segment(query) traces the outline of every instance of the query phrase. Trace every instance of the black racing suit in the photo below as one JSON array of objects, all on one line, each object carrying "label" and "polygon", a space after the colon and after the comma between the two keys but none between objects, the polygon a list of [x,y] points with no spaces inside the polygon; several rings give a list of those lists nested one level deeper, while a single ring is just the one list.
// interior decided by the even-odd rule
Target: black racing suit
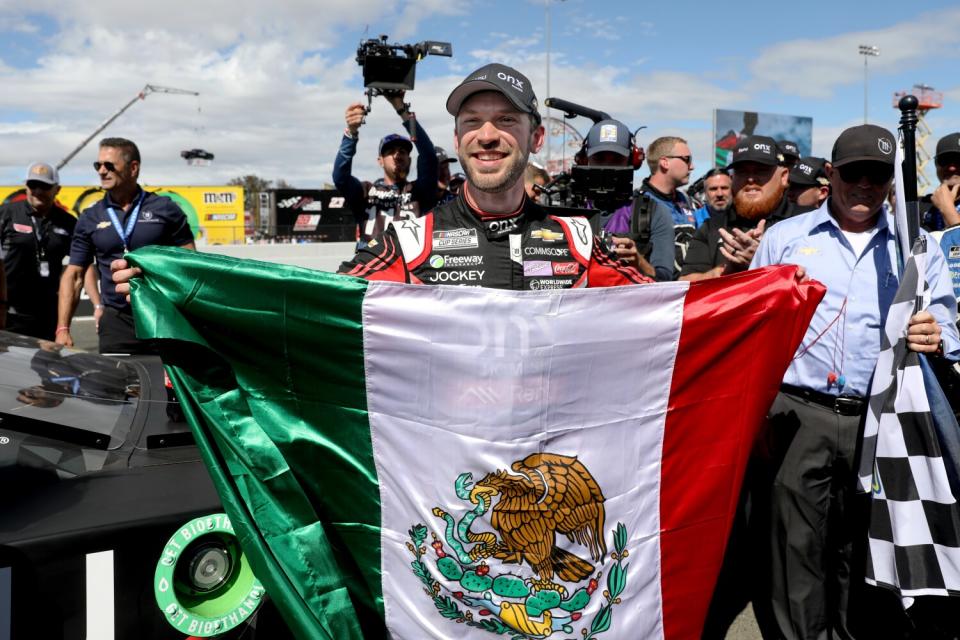
[{"label": "black racing suit", "polygon": [[384,280],[421,284],[452,284],[516,290],[540,290],[590,286],[599,287],[652,282],[637,271],[612,257],[599,243],[585,218],[551,216],[526,197],[517,213],[497,215],[472,210],[462,194],[419,219],[393,220],[381,236],[359,251],[353,259],[340,265],[340,273],[376,280]]}]

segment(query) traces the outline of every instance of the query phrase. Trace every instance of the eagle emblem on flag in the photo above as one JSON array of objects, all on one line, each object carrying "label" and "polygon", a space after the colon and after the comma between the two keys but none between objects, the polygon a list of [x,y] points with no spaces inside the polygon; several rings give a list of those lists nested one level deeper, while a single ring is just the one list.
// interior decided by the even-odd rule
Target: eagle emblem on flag
[{"label": "eagle emblem on flag", "polygon": [[[603,492],[592,474],[577,457],[544,452],[530,455],[511,464],[510,471],[499,469],[488,473],[474,484],[472,473],[461,473],[453,483],[457,497],[473,506],[458,522],[450,512],[437,506],[431,512],[442,522],[441,533],[432,532],[433,558],[428,558],[437,571],[430,571],[425,543],[429,530],[425,524],[415,524],[410,530],[407,546],[415,558],[410,565],[443,617],[498,634],[523,634],[515,637],[547,638],[556,633],[573,634],[573,625],[595,610],[589,628],[584,628],[581,635],[590,639],[611,628],[613,606],[621,603],[619,597],[626,586],[628,565],[623,562],[628,556],[626,527],[619,523],[610,535],[613,548],[602,605],[589,607],[605,573],[596,569],[608,560],[608,548],[603,532],[606,517]],[[473,531],[473,527],[488,517],[491,530]],[[576,552],[557,545],[564,539]],[[502,565],[520,565],[508,570]]]}]

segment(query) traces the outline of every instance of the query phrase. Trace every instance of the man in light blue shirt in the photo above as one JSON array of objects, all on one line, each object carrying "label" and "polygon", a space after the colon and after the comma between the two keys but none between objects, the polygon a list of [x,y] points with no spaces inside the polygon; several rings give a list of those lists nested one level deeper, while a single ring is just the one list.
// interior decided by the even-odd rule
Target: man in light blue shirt
[{"label": "man in light blue shirt", "polygon": [[[864,620],[875,623],[880,612],[875,606],[867,612],[871,596],[857,594],[864,586],[861,567],[851,562],[854,546],[866,543],[865,496],[855,496],[856,453],[872,375],[881,347],[881,333],[899,282],[893,221],[881,208],[894,176],[895,138],[889,131],[871,124],[846,129],[833,145],[832,166],[826,170],[833,192],[818,210],[783,221],[765,233],[750,267],[778,264],[800,264],[810,277],[826,284],[827,292],[788,371],[770,413],[770,434],[778,466],[771,493],[771,602],[778,632],[786,638],[862,637]],[[929,308],[913,316],[908,333],[908,347],[914,351],[960,357],[960,341],[956,326],[956,301],[942,254],[930,250],[925,273],[931,292]]]}]

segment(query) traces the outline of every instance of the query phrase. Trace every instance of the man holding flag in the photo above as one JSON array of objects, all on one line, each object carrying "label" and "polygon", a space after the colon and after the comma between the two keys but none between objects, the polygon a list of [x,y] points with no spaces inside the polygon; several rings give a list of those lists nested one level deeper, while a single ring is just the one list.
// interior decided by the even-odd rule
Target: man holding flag
[{"label": "man holding flag", "polygon": [[[456,119],[456,148],[469,180],[459,198],[418,219],[398,222],[342,269],[363,279],[160,248],[134,253],[112,265],[119,292],[132,290],[138,328],[159,342],[202,455],[252,567],[296,636],[315,638],[413,638],[574,637],[680,639],[700,637],[750,449],[780,381],[824,291],[794,267],[763,269],[723,281],[585,290],[578,288],[644,282],[639,273],[607,256],[582,219],[551,217],[524,196],[522,176],[529,155],[544,139],[528,78],[503,65],[489,65],[468,76],[448,97],[447,109]],[[482,287],[405,286],[397,283],[476,283]],[[502,289],[565,289],[523,292]]]},{"label": "man holding flag", "polygon": [[[880,334],[899,285],[897,243],[892,219],[881,208],[894,176],[896,139],[889,131],[871,124],[847,128],[836,140],[828,173],[832,194],[818,210],[780,223],[766,233],[751,267],[789,263],[804,266],[811,278],[824,282],[828,289],[786,374],[770,414],[770,431],[777,468],[771,495],[771,582],[773,611],[781,636],[788,638],[863,637],[862,601],[858,595],[864,576],[852,557],[866,538],[867,519],[864,498],[853,498],[858,468],[856,459],[873,374],[883,342]],[[911,351],[929,354],[960,355],[955,302],[944,258],[936,251],[929,253],[924,276],[930,288],[930,306],[911,317],[905,343]]]}]

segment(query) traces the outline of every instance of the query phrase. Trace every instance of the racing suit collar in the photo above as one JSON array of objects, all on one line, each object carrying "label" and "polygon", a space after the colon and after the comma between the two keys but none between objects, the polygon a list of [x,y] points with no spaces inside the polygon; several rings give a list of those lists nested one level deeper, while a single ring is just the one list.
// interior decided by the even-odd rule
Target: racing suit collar
[{"label": "racing suit collar", "polygon": [[517,231],[521,226],[524,212],[528,205],[528,200],[525,194],[519,206],[515,211],[508,213],[493,213],[484,211],[476,207],[464,190],[461,194],[462,203],[467,212],[476,220],[488,239],[492,240],[504,237]]}]

